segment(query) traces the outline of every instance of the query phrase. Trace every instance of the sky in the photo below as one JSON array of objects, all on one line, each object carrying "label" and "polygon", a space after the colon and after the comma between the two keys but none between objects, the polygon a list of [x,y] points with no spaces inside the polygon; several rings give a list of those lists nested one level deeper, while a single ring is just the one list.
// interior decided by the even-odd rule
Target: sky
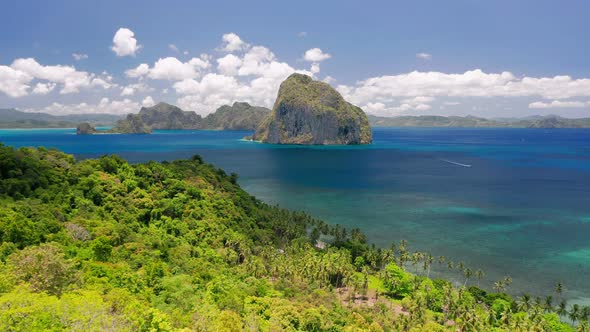
[{"label": "sky", "polygon": [[241,101],[272,108],[280,84],[290,73],[301,72],[331,84],[349,101],[371,114],[386,116],[409,115],[471,115],[492,118],[555,114],[566,117],[590,117],[590,2],[585,0],[515,0],[315,1],[112,1],[48,1],[6,0],[0,7],[0,107],[55,114],[104,113],[127,114],[162,101],[205,115],[225,104]]}]

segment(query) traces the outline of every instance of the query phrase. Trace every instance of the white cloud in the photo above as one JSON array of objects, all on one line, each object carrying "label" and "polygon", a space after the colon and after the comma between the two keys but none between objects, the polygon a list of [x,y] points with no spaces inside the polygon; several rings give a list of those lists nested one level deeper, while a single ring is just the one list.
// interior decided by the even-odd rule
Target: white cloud
[{"label": "white cloud", "polygon": [[331,76],[326,76],[322,81],[329,84],[335,83],[337,80]]},{"label": "white cloud", "polygon": [[[177,102],[183,109],[192,110],[200,114],[205,115],[213,111],[220,106],[238,101],[244,101],[257,105],[272,107],[281,82],[294,72],[298,72],[312,76],[319,71],[319,65],[314,62],[310,70],[298,70],[285,63],[278,60],[271,50],[263,46],[248,46],[247,50],[240,56],[232,54],[228,54],[216,59],[217,65],[217,72],[206,73],[201,79],[191,78],[174,83],[173,87],[177,94],[181,95]],[[248,44],[240,39],[241,43]]]},{"label": "white cloud", "polygon": [[319,63],[313,63],[311,66],[310,70],[314,75],[319,73],[320,71],[320,67]]},{"label": "white cloud", "polygon": [[6,94],[11,97],[15,98],[24,96],[28,94],[29,84],[33,78],[32,76],[26,73],[12,68],[8,66],[0,65],[0,91]]},{"label": "white cloud", "polygon": [[125,71],[125,74],[129,77],[134,78],[138,78],[148,74],[149,72],[149,65],[144,63],[142,63],[135,68]]},{"label": "white cloud", "polygon": [[118,56],[135,56],[136,53],[142,46],[138,44],[136,38],[134,38],[134,32],[129,29],[125,28],[120,28],[115,34],[113,38],[113,45],[111,48],[114,53]]},{"label": "white cloud", "polygon": [[428,60],[428,61],[432,59],[432,55],[428,53],[418,53],[417,52],[416,57],[423,60]]},{"label": "white cloud", "polygon": [[143,107],[149,107],[154,105],[155,103],[152,97],[150,96],[148,96],[143,99],[142,104]]},{"label": "white cloud", "polygon": [[100,102],[96,104],[83,103],[73,104],[69,104],[53,103],[47,107],[26,109],[23,111],[30,112],[40,112],[58,115],[77,114],[99,113],[108,114],[120,114],[122,115],[130,113],[137,113],[141,106],[138,102],[133,101],[129,99],[117,100],[110,100],[107,98],[102,98]]},{"label": "white cloud", "polygon": [[175,44],[169,44],[168,47],[171,51],[178,53],[179,51],[179,50]]},{"label": "white cloud", "polygon": [[307,50],[304,55],[304,60],[311,62],[320,62],[328,59],[331,58],[331,54],[325,53],[319,48],[313,48],[308,50]]},{"label": "white cloud", "polygon": [[48,94],[50,92],[55,88],[56,84],[54,83],[37,83],[35,87],[32,92],[33,94],[44,95]]},{"label": "white cloud", "polygon": [[177,81],[191,78],[195,78],[199,76],[201,71],[209,67],[210,63],[206,60],[199,58],[193,58],[186,62],[182,62],[174,57],[159,58],[151,68],[146,64],[141,64],[137,67],[126,71],[127,77],[138,78],[144,76],[154,79]]},{"label": "white cloud", "polygon": [[299,32],[297,34],[298,37],[303,38],[307,36],[307,32],[303,31]]},{"label": "white cloud", "polygon": [[[568,76],[559,76],[544,78],[525,77],[519,78],[509,72],[489,73],[488,74],[478,69],[458,74],[450,74],[439,72],[413,72],[397,75],[375,77],[360,81],[353,86],[341,85],[337,87],[346,99],[363,108],[372,103],[381,102],[385,104],[389,110],[397,112],[408,110],[407,106],[390,102],[396,97],[412,98],[421,96],[434,98],[441,97],[479,97],[483,98],[500,97],[540,97],[546,99],[564,99],[583,96],[590,96],[590,79],[573,79]],[[419,108],[426,109],[425,105]]]},{"label": "white cloud", "polygon": [[233,33],[228,33],[223,35],[222,38],[222,45],[221,50],[227,52],[233,52],[243,50],[249,47],[249,45],[242,40],[238,35],[232,32]]},{"label": "white cloud", "polygon": [[566,101],[554,100],[550,102],[544,102],[540,101],[534,102],[529,104],[528,107],[532,109],[540,109],[561,108],[586,108],[586,107],[590,108],[590,101],[582,102],[584,101]]},{"label": "white cloud", "polygon": [[233,76],[238,74],[239,69],[242,64],[242,60],[238,57],[232,54],[228,54],[223,57],[216,60],[218,64],[217,68],[221,74]]},{"label": "white cloud", "polygon": [[122,88],[121,96],[131,96],[139,92],[139,93],[142,92],[150,91],[154,90],[150,88],[150,87],[143,83],[136,83],[134,84],[130,84]]},{"label": "white cloud", "polygon": [[[61,94],[77,93],[83,88],[98,86],[107,89],[114,85],[109,82],[111,78],[103,74],[102,78],[94,74],[82,71],[78,71],[72,66],[57,65],[51,66],[46,66],[39,64],[34,58],[21,58],[13,61],[10,67],[13,71],[5,69],[3,75],[7,76],[6,91],[6,93],[14,97],[23,96],[27,94],[28,85],[33,79],[44,80],[54,83],[62,84]],[[5,68],[9,67],[1,66]]]},{"label": "white cloud", "polygon": [[72,53],[72,57],[77,61],[84,60],[84,59],[88,59],[88,55],[87,54],[77,53]]}]

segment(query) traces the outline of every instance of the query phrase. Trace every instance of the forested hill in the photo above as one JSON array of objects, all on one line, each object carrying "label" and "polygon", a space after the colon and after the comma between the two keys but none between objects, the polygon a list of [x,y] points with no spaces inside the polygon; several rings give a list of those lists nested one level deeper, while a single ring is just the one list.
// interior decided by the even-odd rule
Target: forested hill
[{"label": "forested hill", "polygon": [[[465,286],[455,287],[446,281],[427,278],[435,258],[429,254],[408,252],[405,242],[383,250],[368,246],[362,233],[328,225],[302,213],[292,212],[265,204],[240,189],[235,174],[228,175],[196,156],[191,160],[131,165],[116,155],[81,161],[55,150],[24,148],[17,150],[0,145],[0,331],[282,331],[574,331],[569,325],[560,322],[551,305],[513,300],[504,293],[489,293],[473,286],[473,270],[460,264]],[[509,283],[508,279],[498,282],[497,291],[502,292]],[[452,262],[439,257],[438,261],[453,266]],[[414,267],[411,274],[403,266]],[[580,314],[576,320],[588,320]]]}]

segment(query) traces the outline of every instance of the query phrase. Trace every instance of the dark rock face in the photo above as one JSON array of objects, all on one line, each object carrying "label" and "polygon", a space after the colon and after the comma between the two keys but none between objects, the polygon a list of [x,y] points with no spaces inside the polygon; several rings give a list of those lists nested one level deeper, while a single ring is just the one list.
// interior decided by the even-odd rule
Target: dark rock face
[{"label": "dark rock face", "polygon": [[142,107],[138,115],[146,125],[153,129],[202,129],[202,120],[201,116],[191,111],[184,111],[176,106],[161,102],[156,105],[151,107]]},{"label": "dark rock face", "polygon": [[106,132],[108,133],[112,133],[135,134],[149,134],[152,132],[151,127],[145,124],[142,118],[139,114],[128,114],[126,119],[118,121],[115,127]]},{"label": "dark rock face", "polygon": [[366,114],[358,107],[346,102],[340,94],[327,83],[312,80],[309,76],[298,74],[292,74],[282,83],[272,112],[257,129],[252,139],[268,143],[279,144],[334,145],[368,144],[372,143],[372,134]]},{"label": "dark rock face", "polygon": [[250,104],[243,102],[235,102],[232,106],[226,105],[219,107],[215,112],[208,115],[204,120],[204,128],[208,129],[229,130],[255,130],[258,126],[271,112],[268,108],[252,106]]},{"label": "dark rock face", "polygon": [[220,107],[213,113],[204,118],[192,111],[184,111],[176,106],[161,102],[156,105],[151,107],[142,107],[138,114],[129,114],[126,119],[119,121],[111,131],[117,133],[150,133],[152,129],[206,129],[229,130],[253,130],[257,128],[260,123],[270,112],[268,108],[252,106],[247,103],[237,102],[231,106],[225,105]]},{"label": "dark rock face", "polygon": [[76,132],[77,135],[87,135],[96,133],[97,131],[93,126],[86,122],[85,122],[77,125]]}]

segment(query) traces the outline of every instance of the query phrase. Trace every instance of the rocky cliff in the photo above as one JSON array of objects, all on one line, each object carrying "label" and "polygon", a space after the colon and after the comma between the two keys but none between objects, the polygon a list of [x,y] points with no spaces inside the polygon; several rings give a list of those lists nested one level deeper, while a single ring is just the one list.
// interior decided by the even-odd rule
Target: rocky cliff
[{"label": "rocky cliff", "polygon": [[204,120],[204,128],[208,129],[229,130],[255,130],[258,126],[271,112],[268,108],[253,106],[244,102],[235,102],[232,106],[226,105],[219,107],[215,112],[208,115]]},{"label": "rocky cliff", "polygon": [[358,107],[346,102],[340,94],[327,83],[315,81],[310,76],[299,74],[293,74],[281,83],[278,95],[271,113],[261,124],[252,138],[266,143],[283,144],[329,145],[368,144],[372,143],[372,132],[366,114]]},{"label": "rocky cliff", "polygon": [[150,134],[152,131],[151,127],[147,125],[139,114],[128,114],[126,118],[118,121],[114,127],[105,133],[112,133],[135,134]]},{"label": "rocky cliff", "polygon": [[75,132],[79,135],[87,135],[96,133],[97,131],[93,126],[86,122],[78,124]]}]

